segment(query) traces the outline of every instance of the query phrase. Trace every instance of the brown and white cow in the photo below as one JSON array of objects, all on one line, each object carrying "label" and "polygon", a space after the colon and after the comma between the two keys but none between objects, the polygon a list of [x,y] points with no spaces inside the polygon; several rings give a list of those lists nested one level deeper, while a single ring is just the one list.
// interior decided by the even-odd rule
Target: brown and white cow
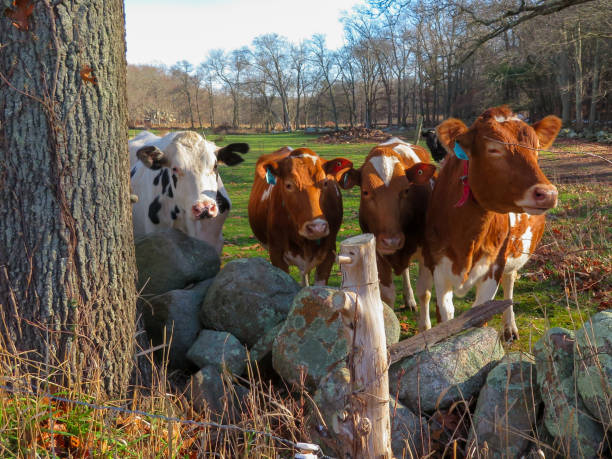
[{"label": "brown and white cow", "polygon": [[416,304],[410,282],[408,269],[410,261],[418,252],[423,242],[425,223],[425,214],[431,189],[431,180],[435,172],[435,166],[429,163],[430,156],[425,148],[408,144],[397,138],[393,138],[372,149],[360,169],[351,169],[344,173],[340,181],[341,186],[346,189],[356,185],[361,187],[359,220],[362,231],[375,234],[376,240],[377,262],[382,300],[393,307],[395,300],[395,287],[393,281],[393,274],[402,275],[403,281],[405,305],[412,309],[416,309]]},{"label": "brown and white cow", "polygon": [[248,210],[250,224],[255,236],[269,252],[270,259],[273,265],[287,271],[290,265],[296,265],[301,272],[303,285],[308,285],[309,273],[315,268],[315,284],[326,285],[335,259],[336,237],[341,224],[343,211],[341,194],[335,178],[353,164],[343,157],[327,161],[308,148],[300,148],[293,151],[289,146],[272,153],[261,156],[256,163],[255,177],[250,196]]},{"label": "brown and white cow", "polygon": [[[459,119],[448,119],[437,127],[438,138],[449,152],[435,185],[428,208],[424,252],[424,267],[420,272],[416,288],[421,310],[419,325],[421,329],[430,328],[429,305],[431,284],[435,285],[438,311],[442,321],[450,320],[454,316],[453,293],[463,297],[474,285],[477,290],[474,306],[494,298],[501,280],[505,299],[512,299],[514,282],[518,271],[527,261],[542,237],[545,221],[544,213],[557,204],[557,189],[549,181],[538,166],[538,149],[546,149],[553,143],[562,123],[556,116],[549,116],[530,126],[513,114],[508,107],[503,106],[486,110],[469,128]],[[504,312],[504,333],[506,340],[519,337],[512,308]],[[456,157],[465,155],[467,161]]]}]

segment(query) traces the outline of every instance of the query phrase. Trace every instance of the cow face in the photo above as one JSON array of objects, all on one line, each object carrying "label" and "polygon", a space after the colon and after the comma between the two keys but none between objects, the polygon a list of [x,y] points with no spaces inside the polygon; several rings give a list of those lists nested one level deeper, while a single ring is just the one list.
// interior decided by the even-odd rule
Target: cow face
[{"label": "cow face", "polygon": [[343,157],[327,161],[321,158],[314,152],[307,148],[299,148],[291,152],[288,156],[281,159],[262,162],[258,166],[260,175],[274,178],[274,187],[278,187],[278,193],[283,211],[287,213],[300,236],[310,240],[318,240],[330,234],[330,223],[326,215],[326,202],[335,195],[338,199],[340,195],[336,180],[341,173],[352,167],[352,163]]},{"label": "cow face", "polygon": [[546,149],[552,144],[561,127],[561,120],[554,116],[549,116],[530,126],[514,115],[506,106],[486,110],[469,129],[459,120],[450,118],[437,127],[438,137],[448,151],[452,152],[457,142],[469,157],[468,181],[475,200],[485,209],[501,213],[514,212],[524,212],[535,215],[541,214],[556,206],[558,193],[556,187],[551,184],[538,166],[538,149]]},{"label": "cow face", "polygon": [[227,199],[220,192],[221,181],[218,172],[218,162],[221,161],[232,166],[243,161],[242,157],[235,152],[246,153],[249,148],[247,144],[232,144],[222,148],[217,147],[214,143],[207,141],[196,133],[188,131],[176,135],[163,151],[153,146],[147,146],[138,150],[136,154],[138,159],[147,167],[154,170],[160,170],[160,174],[154,178],[153,185],[162,185],[162,195],[174,200],[178,209],[188,215],[194,221],[215,217],[221,212],[225,211],[229,205]]},{"label": "cow face", "polygon": [[416,200],[420,199],[419,190],[416,186],[423,185],[429,186],[429,180],[434,176],[435,166],[420,162],[415,164],[396,152],[391,146],[378,146],[371,151],[362,167],[358,170],[352,169],[343,174],[340,183],[343,188],[347,189],[357,185],[361,187],[360,216],[360,222],[363,230],[375,234],[377,242],[377,251],[383,255],[392,254],[404,247],[405,239],[405,223],[413,213]]}]

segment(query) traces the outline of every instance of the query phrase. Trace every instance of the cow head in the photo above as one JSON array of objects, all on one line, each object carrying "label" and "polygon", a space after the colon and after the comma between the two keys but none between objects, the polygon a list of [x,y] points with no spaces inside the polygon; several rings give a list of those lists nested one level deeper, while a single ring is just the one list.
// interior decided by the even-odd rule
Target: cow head
[{"label": "cow head", "polygon": [[238,153],[245,154],[249,149],[248,144],[242,143],[231,144],[225,147],[219,148],[213,143],[206,140],[196,133],[191,131],[185,131],[177,134],[163,150],[153,146],[146,146],[139,149],[136,154],[138,159],[147,167],[154,170],[160,169],[160,173],[154,180],[154,185],[162,184],[162,194],[174,199],[178,207],[195,221],[200,219],[213,218],[226,209],[222,208],[227,205],[227,200],[220,195],[219,188],[221,183],[218,173],[218,162],[220,161],[230,166],[238,164],[244,160]]},{"label": "cow head", "polygon": [[548,149],[553,142],[561,127],[561,120],[554,116],[548,116],[533,125],[529,125],[513,114],[508,107],[503,106],[486,110],[469,128],[460,120],[450,119],[445,121],[437,127],[437,134],[440,141],[452,155],[457,142],[469,158],[468,182],[475,199],[485,209],[500,213],[515,212],[524,212],[536,215],[541,214],[556,206],[558,193],[556,187],[550,183],[538,165],[538,149]]},{"label": "cow head", "polygon": [[405,222],[409,220],[414,210],[415,199],[419,199],[419,191],[415,186],[424,185],[429,186],[429,181],[435,173],[435,166],[427,163],[416,163],[393,149],[393,145],[377,146],[371,151],[360,169],[350,169],[344,172],[338,183],[344,188],[348,189],[359,185],[361,189],[360,212],[360,221],[364,230],[372,233],[376,236],[377,250],[382,255],[392,254],[403,247],[405,242]]},{"label": "cow head", "polygon": [[336,158],[329,161],[319,157],[316,153],[307,148],[300,148],[279,159],[271,159],[258,164],[258,174],[262,177],[267,176],[269,181],[273,176],[274,185],[278,190],[282,206],[300,235],[308,240],[317,240],[326,236],[330,233],[330,225],[325,214],[325,197],[331,198],[335,195],[339,198],[339,192],[336,180],[343,172],[352,167],[352,163],[344,158]]}]

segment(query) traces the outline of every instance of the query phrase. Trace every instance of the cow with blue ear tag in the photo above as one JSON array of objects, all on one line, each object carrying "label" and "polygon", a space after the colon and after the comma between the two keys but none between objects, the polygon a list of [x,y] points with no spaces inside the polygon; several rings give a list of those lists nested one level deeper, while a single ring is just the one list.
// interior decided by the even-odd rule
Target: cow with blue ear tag
[{"label": "cow with blue ear tag", "polygon": [[138,196],[138,201],[132,207],[135,236],[140,236],[172,227],[180,230],[191,236],[205,241],[213,245],[220,255],[223,245],[222,228],[231,208],[231,201],[221,179],[218,167],[220,163],[232,166],[240,164],[243,160],[242,155],[248,152],[249,146],[245,143],[234,143],[221,148],[193,131],[174,132],[161,137],[155,135],[147,131],[143,131],[129,141],[131,172],[131,184],[134,194]]},{"label": "cow with blue ear tag", "polygon": [[[460,120],[453,118],[446,120],[437,127],[437,137],[449,154],[442,167],[428,206],[424,250],[424,265],[419,275],[417,290],[421,312],[419,327],[424,330],[431,326],[428,312],[432,284],[436,289],[437,309],[442,322],[454,318],[453,295],[464,296],[473,287],[477,288],[474,306],[495,298],[498,287],[502,285],[505,299],[512,299],[514,282],[518,271],[527,261],[541,239],[544,229],[546,211],[557,205],[557,190],[538,166],[538,150],[549,148],[561,128],[561,121],[556,116],[548,116],[530,126],[505,106],[487,109],[469,128]],[[509,340],[519,338],[512,306],[504,312],[504,337]]]},{"label": "cow with blue ear tag", "polygon": [[329,277],[335,257],[336,238],[342,219],[342,199],[337,182],[342,173],[352,167],[352,163],[344,157],[326,160],[307,148],[292,149],[288,146],[277,151],[260,157],[257,162],[254,181],[249,200],[249,222],[254,234],[264,247],[268,250],[272,264],[286,271],[294,264],[301,272],[303,285],[309,285],[309,273],[315,269],[315,284],[325,285]]}]

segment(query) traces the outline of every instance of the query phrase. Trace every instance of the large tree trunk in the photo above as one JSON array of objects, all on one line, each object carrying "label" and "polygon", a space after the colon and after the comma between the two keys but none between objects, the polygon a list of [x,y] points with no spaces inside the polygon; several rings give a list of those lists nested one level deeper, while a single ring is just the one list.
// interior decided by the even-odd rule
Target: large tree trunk
[{"label": "large tree trunk", "polygon": [[125,392],[131,372],[135,324],[135,262],[129,194],[127,139],[126,71],[123,2],[119,0],[97,0],[54,3],[45,0],[34,2],[34,12],[16,28],[7,17],[0,17],[0,35],[4,44],[0,54],[0,183],[3,199],[0,208],[0,309],[3,319],[0,332],[9,351],[41,363],[42,379],[57,368],[63,383],[99,382],[109,396],[119,396]]},{"label": "large tree trunk", "polygon": [[570,71],[567,50],[563,49],[559,54],[558,59],[559,72],[557,74],[557,78],[559,86],[562,109],[562,122],[564,126],[568,126],[570,122],[571,103],[570,92]]}]

